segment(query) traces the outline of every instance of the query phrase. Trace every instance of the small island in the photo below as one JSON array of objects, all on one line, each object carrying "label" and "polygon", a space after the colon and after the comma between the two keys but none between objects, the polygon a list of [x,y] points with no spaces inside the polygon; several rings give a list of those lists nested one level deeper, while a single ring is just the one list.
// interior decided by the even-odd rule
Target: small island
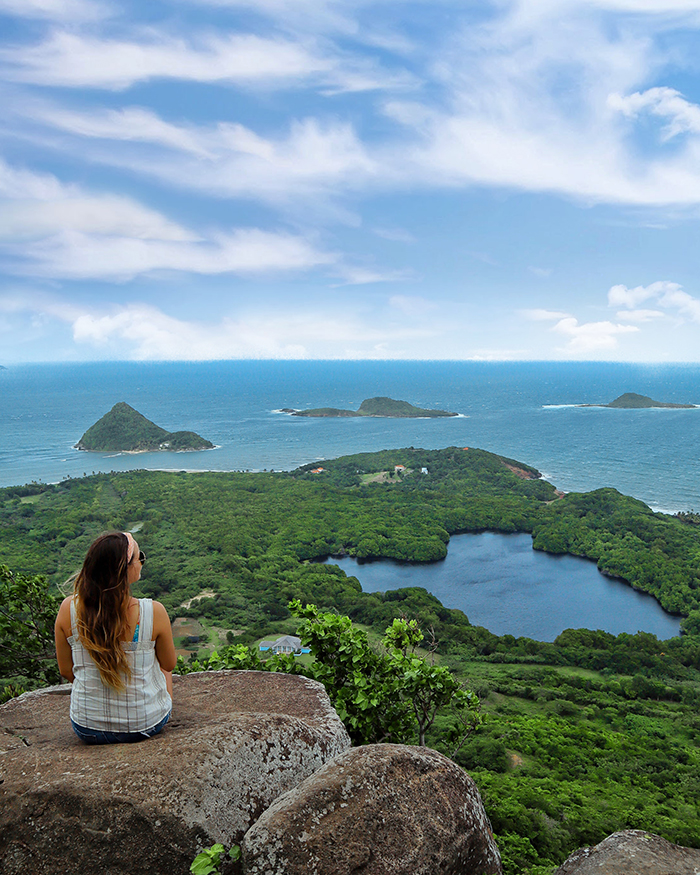
[{"label": "small island", "polygon": [[194,451],[214,448],[214,444],[192,431],[183,431],[169,432],[149,420],[125,402],[119,402],[106,414],[87,430],[75,446],[76,449],[94,452]]},{"label": "small island", "polygon": [[654,408],[677,409],[694,409],[697,405],[691,404],[685,404],[656,401],[647,396],[629,392],[621,395],[613,401],[606,404],[583,404],[577,406],[584,407],[601,407],[619,409],[643,409]]},{"label": "small island", "polygon": [[419,408],[405,401],[397,400],[386,397],[374,397],[363,401],[357,411],[332,408],[321,408],[305,410],[293,410],[286,407],[283,412],[288,412],[295,416],[314,417],[379,417],[402,418],[424,418],[453,417],[459,414],[440,410]]}]

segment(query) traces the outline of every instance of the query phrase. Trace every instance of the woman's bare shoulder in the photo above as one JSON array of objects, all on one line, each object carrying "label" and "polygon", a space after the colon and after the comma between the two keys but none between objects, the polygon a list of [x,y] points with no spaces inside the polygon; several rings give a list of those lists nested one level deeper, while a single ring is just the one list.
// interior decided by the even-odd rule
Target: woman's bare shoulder
[{"label": "woman's bare shoulder", "polygon": [[169,615],[163,604],[154,600],[153,603],[154,629],[156,625],[167,626],[169,629],[170,623]]},{"label": "woman's bare shoulder", "polygon": [[56,625],[64,631],[68,636],[70,633],[71,624],[70,613],[70,606],[72,599],[72,595],[63,599],[59,608],[56,621]]}]

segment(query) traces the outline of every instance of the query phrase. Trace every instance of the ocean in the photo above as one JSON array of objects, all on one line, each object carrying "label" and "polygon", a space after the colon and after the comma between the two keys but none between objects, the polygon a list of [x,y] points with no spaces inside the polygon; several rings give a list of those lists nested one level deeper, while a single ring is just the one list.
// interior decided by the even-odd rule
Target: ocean
[{"label": "ocean", "polygon": [[[582,492],[609,485],[664,512],[700,508],[700,410],[617,410],[574,405],[609,402],[624,392],[636,392],[663,401],[700,404],[700,366],[533,362],[503,363],[469,362],[229,361],[197,363],[150,363],[128,362],[16,365],[0,371],[0,486],[15,485],[33,481],[52,482],[93,472],[141,468],[185,470],[288,470],[309,462],[356,452],[404,446],[435,448],[453,445],[478,447],[534,465],[560,490]],[[72,449],[85,430],[119,401],[125,401],[166,430],[192,429],[216,444],[215,450],[191,453],[95,454]],[[357,408],[365,397],[386,396],[461,414],[450,419],[307,419],[280,413],[281,408],[337,407]]]},{"label": "ocean", "polygon": [[[664,512],[700,509],[700,409],[621,410],[575,406],[608,402],[627,391],[669,402],[700,403],[700,366],[567,363],[232,361],[200,363],[110,363],[23,365],[0,370],[0,486],[55,481],[97,472],[137,469],[202,470],[289,470],[306,463],[345,454],[406,446],[438,448],[454,445],[477,447],[533,465],[563,491],[585,491],[611,486]],[[529,537],[487,535],[453,538],[445,562],[411,571],[411,583],[434,591],[446,605],[463,609],[475,624],[548,641],[571,624],[613,632],[645,630],[665,638],[678,633],[678,619],[665,614],[654,600],[602,578],[594,563],[533,553]],[[214,443],[217,449],[187,453],[84,453],[72,448],[85,431],[119,401],[124,401],[167,430],[193,430]],[[356,409],[366,397],[387,396],[423,407],[455,411],[459,417],[434,419],[316,419],[289,416],[281,408],[339,407]],[[356,567],[348,559],[346,571],[359,577],[365,590],[408,585],[406,569],[390,563]]]}]

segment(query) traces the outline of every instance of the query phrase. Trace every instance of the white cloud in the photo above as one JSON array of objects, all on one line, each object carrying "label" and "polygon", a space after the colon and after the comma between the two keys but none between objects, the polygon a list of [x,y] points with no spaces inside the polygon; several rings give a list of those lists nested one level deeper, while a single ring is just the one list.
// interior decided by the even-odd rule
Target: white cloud
[{"label": "white cloud", "polygon": [[608,293],[608,302],[611,307],[628,307],[628,312],[623,311],[624,318],[635,320],[634,314],[657,314],[655,310],[639,310],[638,305],[646,301],[652,301],[659,307],[669,310],[675,310],[678,316],[688,318],[692,321],[700,322],[700,300],[685,292],[680,284],[667,281],[658,281],[647,286],[640,286],[630,289],[623,285],[612,286]]},{"label": "white cloud", "polygon": [[334,288],[343,285],[363,285],[387,282],[397,282],[415,279],[414,275],[411,271],[401,270],[378,270],[361,266],[345,265],[340,265],[334,272],[341,277],[342,282],[334,284]]},{"label": "white cloud", "polygon": [[656,87],[643,92],[638,92],[625,96],[618,94],[611,94],[608,99],[608,105],[629,118],[636,118],[645,110],[657,116],[668,120],[662,139],[668,140],[682,133],[700,133],[700,106],[690,102],[674,89],[666,87]]},{"label": "white cloud", "polygon": [[388,88],[402,90],[416,85],[414,77],[404,70],[386,70],[373,59],[344,53],[332,46],[318,45],[312,37],[302,41],[279,36],[267,37],[249,33],[229,33],[223,36],[210,33],[195,34],[188,39],[151,31],[137,39],[109,39],[66,30],[53,32],[45,41],[32,46],[0,49],[0,62],[9,81],[42,85],[115,90],[124,90],[139,82],[162,79],[247,86],[285,86],[300,84],[314,84],[327,94],[369,91]]},{"label": "white cloud", "polygon": [[664,292],[669,284],[675,288],[678,284],[670,284],[663,282],[658,282],[646,287],[640,286],[631,289],[621,284],[611,287],[608,293],[608,302],[609,306],[614,307],[624,306],[632,309],[637,308],[639,304]]},{"label": "white cloud", "polygon": [[669,308],[677,308],[679,315],[690,317],[691,321],[700,322],[700,300],[679,289],[668,289],[659,297],[658,302],[659,306]]},{"label": "white cloud", "polygon": [[590,2],[605,9],[637,13],[668,14],[700,11],[700,0],[573,0],[580,3]]},{"label": "white cloud", "polygon": [[622,321],[641,323],[649,322],[664,317],[664,313],[658,310],[642,309],[635,309],[624,311],[617,311],[616,317]]},{"label": "white cloud", "polygon": [[201,37],[196,43],[179,38],[158,34],[140,42],[103,39],[65,31],[57,31],[46,41],[33,47],[11,48],[0,50],[0,62],[4,62],[6,77],[12,81],[56,86],[91,87],[122,90],[137,82],[160,78],[208,82],[228,82],[251,83],[263,80],[300,79],[329,70],[329,62],[298,44],[281,38],[271,39],[250,35],[232,34],[225,38],[216,36]]},{"label": "white cloud", "polygon": [[110,13],[110,4],[93,0],[0,0],[0,12],[18,17],[32,19],[42,19],[59,22],[63,21],[73,23],[91,21],[101,19]]},{"label": "white cloud", "polygon": [[248,9],[258,14],[267,16],[279,22],[298,29],[320,31],[328,31],[332,30],[353,34],[357,32],[358,26],[354,18],[358,4],[356,0],[352,6],[341,0],[188,0],[194,5],[238,9]]},{"label": "white cloud", "polygon": [[[381,108],[386,117],[402,127],[398,134],[384,124],[383,138],[363,139],[354,123],[338,118],[290,120],[288,135],[263,135],[241,124],[194,125],[170,122],[144,107],[79,112],[58,107],[26,107],[27,115],[77,138],[65,147],[100,162],[111,163],[177,185],[225,196],[241,196],[299,204],[299,195],[328,202],[356,192],[484,185],[536,192],[551,192],[595,203],[666,206],[700,204],[700,108],[667,86],[638,91],[659,61],[659,50],[644,27],[610,29],[589,2],[503,4],[502,13],[481,25],[459,28],[429,49],[431,59],[421,72],[431,102],[388,99]],[[59,31],[41,46],[4,51],[10,75],[23,81],[122,88],[157,76],[204,82],[267,83],[274,87],[289,82],[335,91],[387,87],[393,94],[416,84],[404,72],[384,72],[362,46],[342,50],[328,40],[242,35],[180,39],[155,34],[121,42]],[[664,138],[676,138],[675,149],[653,142],[642,156],[635,144],[636,129],[648,112],[664,120]],[[151,155],[125,147],[126,142],[151,144],[156,150]],[[85,143],[99,140],[120,142],[118,150]],[[291,10],[291,4],[269,2],[267,11]],[[332,4],[327,7],[348,13],[352,5]],[[532,266],[532,272],[543,277],[547,268]]]},{"label": "white cloud", "polygon": [[319,251],[302,238],[294,235],[267,232],[256,229],[240,229],[228,234],[217,234],[205,240],[184,242],[91,234],[69,231],[25,245],[22,251],[28,263],[17,268],[15,272],[31,276],[71,279],[97,278],[114,281],[126,281],[143,274],[165,271],[179,271],[204,275],[231,273],[241,274],[303,270],[335,262],[337,256]]},{"label": "white cloud", "polygon": [[116,110],[95,110],[83,113],[64,109],[56,106],[34,106],[33,115],[51,126],[83,138],[151,143],[184,152],[188,152],[203,158],[215,158],[217,150],[225,145],[227,137],[223,126],[206,134],[192,126],[179,126],[166,122],[151,110],[137,106]]},{"label": "white cloud", "polygon": [[[322,122],[314,118],[292,121],[289,132],[276,138],[264,137],[241,124],[221,123],[209,126],[177,125],[165,121],[152,111],[139,107],[83,113],[46,105],[33,104],[31,114],[46,124],[79,137],[72,148],[98,161],[119,166],[163,180],[171,185],[204,191],[219,197],[242,196],[298,204],[303,212],[309,209],[309,202],[299,203],[300,196],[322,200],[345,190],[365,188],[370,180],[379,181],[383,169],[359,139],[351,124],[337,120]],[[167,150],[144,155],[143,151],[129,151],[124,143],[148,143]],[[119,149],[91,146],[90,141],[115,140],[120,142]]]},{"label": "white cloud", "polygon": [[566,317],[555,324],[552,330],[569,338],[565,351],[569,353],[586,355],[604,350],[611,350],[617,347],[617,339],[619,335],[640,331],[636,326],[616,324],[608,321],[581,323],[574,317]]},{"label": "white cloud", "polygon": [[458,29],[451,44],[444,47],[433,71],[433,89],[442,86],[441,99],[426,103],[392,100],[384,105],[388,116],[406,128],[407,144],[403,149],[395,148],[395,163],[410,178],[449,188],[478,184],[525,191],[557,193],[592,203],[643,205],[697,204],[700,200],[698,108],[670,89],[649,92],[641,102],[669,119],[669,132],[685,131],[688,135],[671,153],[662,143],[650,144],[643,154],[638,148],[634,93],[662,63],[661,52],[648,25],[612,28],[588,3],[542,2],[503,5],[505,12],[484,25]]},{"label": "white cloud", "polygon": [[241,358],[304,358],[310,356],[333,359],[354,358],[397,358],[406,353],[402,346],[406,341],[432,336],[430,331],[413,327],[379,325],[373,320],[363,320],[350,309],[338,316],[322,314],[317,309],[283,308],[224,318],[216,322],[176,319],[157,307],[141,303],[131,303],[102,310],[81,308],[42,296],[24,296],[23,300],[15,296],[11,301],[0,299],[0,312],[16,313],[24,311],[41,320],[54,319],[69,326],[77,345],[97,348],[102,355],[118,349],[119,356],[139,360],[207,360]]},{"label": "white cloud", "polygon": [[25,238],[39,238],[65,231],[74,231],[98,234],[128,235],[140,239],[156,239],[176,241],[190,241],[199,239],[197,235],[170,221],[160,214],[128,198],[111,194],[97,195],[85,192],[79,186],[62,183],[56,176],[15,167],[0,159],[0,240],[9,241]]},{"label": "white cloud", "polygon": [[0,211],[0,241],[41,238],[65,232],[81,232],[91,235],[106,235],[127,236],[142,240],[194,241],[199,239],[198,235],[167,220],[164,216],[129,199],[113,195],[91,196],[76,192],[48,200],[16,200],[5,203]]},{"label": "white cloud", "polygon": [[11,272],[23,275],[70,279],[98,278],[121,281],[156,271],[180,271],[209,275],[232,272],[245,274],[258,272],[300,270],[340,262],[337,255],[321,251],[300,235],[246,228],[200,234],[170,221],[162,215],[128,198],[87,193],[76,186],[66,185],[53,176],[14,168],[0,160],[0,197],[5,199],[0,214],[0,245],[13,260],[9,267]]},{"label": "white cloud", "polygon": [[554,321],[569,318],[571,315],[565,312],[534,308],[535,309],[529,309],[521,310],[521,315],[530,320],[535,321]]}]

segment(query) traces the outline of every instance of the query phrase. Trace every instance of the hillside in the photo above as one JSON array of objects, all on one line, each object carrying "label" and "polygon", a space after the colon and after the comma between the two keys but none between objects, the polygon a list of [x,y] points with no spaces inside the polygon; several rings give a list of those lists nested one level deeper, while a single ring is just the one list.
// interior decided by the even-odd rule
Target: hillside
[{"label": "hillside", "polygon": [[212,449],[214,445],[194,432],[190,431],[169,432],[149,420],[125,402],[119,402],[106,414],[86,431],[75,446],[79,450],[98,452],[178,451]]},{"label": "hillside", "polygon": [[[700,576],[700,527],[651,510],[643,503],[608,489],[560,497],[532,466],[480,450],[453,447],[440,450],[407,448],[347,456],[283,473],[236,473],[122,472],[0,490],[0,563],[25,572],[47,574],[54,585],[63,583],[79,566],[90,542],[101,530],[135,529],[149,559],[135,595],[160,599],[172,615],[179,649],[201,658],[214,649],[235,668],[238,643],[256,647],[260,638],[296,632],[287,604],[294,598],[349,616],[376,641],[395,617],[416,618],[426,633],[435,632],[438,660],[480,696],[484,722],[454,758],[470,772],[482,793],[509,875],[543,875],[575,848],[594,843],[620,828],[646,829],[688,846],[700,846],[697,788],[700,781]],[[381,593],[362,592],[359,582],[336,566],[312,561],[336,553],[424,562],[443,558],[452,533],[483,530],[532,532],[534,548],[588,557],[607,573],[654,594],[665,607],[687,615],[686,634],[663,642],[644,632],[633,635],[567,629],[552,644],[493,634],[417,587]],[[448,753],[449,721],[444,719],[427,739],[428,745]],[[393,471],[400,464],[410,472],[394,482],[365,480],[369,474]]]},{"label": "hillside", "polygon": [[387,397],[381,396],[363,400],[357,411],[332,408],[319,408],[307,410],[295,410],[291,415],[310,417],[359,417],[366,416],[373,417],[406,418],[421,418],[452,417],[458,414],[441,410],[420,408],[405,401],[391,399]]},{"label": "hillside", "polygon": [[655,408],[678,409],[693,409],[698,405],[655,401],[649,397],[635,393],[627,392],[607,404],[590,404],[578,405],[584,407],[603,407],[617,409],[644,409]]}]

